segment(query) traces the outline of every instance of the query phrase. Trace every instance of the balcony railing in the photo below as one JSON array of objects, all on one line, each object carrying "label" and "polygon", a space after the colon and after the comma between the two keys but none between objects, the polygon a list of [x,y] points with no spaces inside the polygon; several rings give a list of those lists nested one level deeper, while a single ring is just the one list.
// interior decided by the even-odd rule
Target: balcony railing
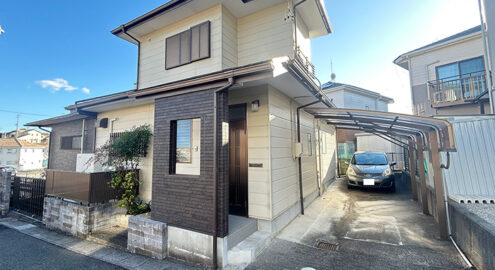
[{"label": "balcony railing", "polygon": [[314,76],[315,74],[315,66],[311,63],[309,59],[302,51],[299,46],[297,46],[296,55],[297,59],[300,63],[308,72]]},{"label": "balcony railing", "polygon": [[430,91],[430,99],[433,107],[440,107],[464,104],[476,98],[486,90],[486,78],[485,74],[479,74],[479,71],[476,75],[470,74],[465,74],[460,77],[454,78],[452,79],[432,81],[428,83]]}]

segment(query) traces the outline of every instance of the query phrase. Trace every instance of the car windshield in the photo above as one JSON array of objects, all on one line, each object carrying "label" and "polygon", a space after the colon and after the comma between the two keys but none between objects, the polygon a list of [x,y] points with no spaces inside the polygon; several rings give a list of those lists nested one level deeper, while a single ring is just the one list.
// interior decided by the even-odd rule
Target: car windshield
[{"label": "car windshield", "polygon": [[363,154],[358,154],[354,155],[352,164],[357,165],[386,165],[388,164],[386,156],[384,154],[376,153],[361,153]]}]

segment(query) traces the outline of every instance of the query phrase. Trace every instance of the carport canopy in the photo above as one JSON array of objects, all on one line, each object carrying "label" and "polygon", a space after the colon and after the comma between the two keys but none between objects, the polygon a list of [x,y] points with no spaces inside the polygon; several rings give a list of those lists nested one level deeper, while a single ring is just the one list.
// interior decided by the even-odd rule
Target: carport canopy
[{"label": "carport canopy", "polygon": [[[315,118],[324,120],[328,124],[335,126],[338,129],[359,130],[377,135],[405,148],[408,148],[411,176],[416,174],[412,172],[417,172],[419,176],[420,192],[420,198],[418,198],[416,190],[416,177],[411,180],[414,200],[420,199],[424,214],[434,214],[429,210],[428,201],[436,202],[436,210],[440,231],[440,237],[444,239],[448,238],[447,210],[444,203],[446,199],[444,191],[441,169],[448,169],[449,165],[449,157],[448,152],[456,151],[452,124],[446,120],[433,118],[386,112],[364,110],[348,109],[326,108],[306,108],[305,111],[313,115]],[[430,152],[431,156],[433,179],[433,189],[435,200],[429,197],[429,192],[427,188],[424,163],[423,162],[424,156],[423,152],[427,150]],[[447,152],[447,165],[442,165],[439,151]],[[408,143],[396,138],[408,139]],[[417,148],[417,155],[414,154],[414,148]],[[414,160],[417,160],[417,169]]]},{"label": "carport canopy", "polygon": [[437,135],[439,145],[438,150],[445,152],[456,152],[453,129],[451,123],[446,120],[427,117],[423,117],[397,113],[363,110],[335,108],[306,108],[305,111],[311,114],[316,118],[325,120],[327,124],[334,125],[337,129],[360,130],[366,132],[375,134],[381,137],[386,137],[399,143],[395,138],[399,137],[408,139],[412,142],[416,136],[421,136],[424,142],[426,142],[430,132],[434,131]]}]

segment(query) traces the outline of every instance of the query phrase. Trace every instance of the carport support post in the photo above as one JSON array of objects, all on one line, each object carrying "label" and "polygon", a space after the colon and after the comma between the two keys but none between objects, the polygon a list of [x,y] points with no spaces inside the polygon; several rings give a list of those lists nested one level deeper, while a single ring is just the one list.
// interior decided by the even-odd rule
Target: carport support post
[{"label": "carport support post", "polygon": [[430,148],[432,156],[432,162],[434,182],[435,197],[436,201],[436,206],[438,217],[438,221],[440,228],[440,237],[445,240],[449,238],[446,210],[443,184],[442,177],[441,164],[439,152],[438,147],[438,141],[436,131],[431,131],[429,134]]},{"label": "carport support post", "polygon": [[420,135],[416,136],[417,140],[417,151],[418,171],[420,180],[421,192],[421,202],[424,214],[429,215],[428,200],[426,182],[426,180],[424,162],[424,153],[423,155],[424,146],[422,137]]},{"label": "carport support post", "polygon": [[414,143],[411,139],[409,142],[409,146],[408,150],[409,154],[409,169],[411,185],[412,191],[413,199],[417,201],[418,198],[417,193],[416,174],[416,166],[414,148]]}]

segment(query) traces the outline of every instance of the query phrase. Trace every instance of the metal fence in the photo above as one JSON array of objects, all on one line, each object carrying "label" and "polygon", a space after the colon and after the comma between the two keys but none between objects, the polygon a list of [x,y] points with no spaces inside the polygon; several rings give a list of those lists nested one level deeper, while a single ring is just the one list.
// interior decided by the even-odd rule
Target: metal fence
[{"label": "metal fence", "polygon": [[43,214],[43,207],[45,191],[45,179],[22,177],[14,176],[11,184],[11,188],[10,207],[12,208],[31,215],[37,218],[41,218]]},{"label": "metal fence", "polygon": [[[452,122],[457,151],[450,153],[450,168],[443,171],[445,181],[448,193],[451,197],[474,198],[482,198],[495,199],[495,138],[494,134],[495,128],[495,116],[491,115],[478,115],[476,116],[437,117],[445,119]],[[447,165],[447,158],[446,153],[442,153],[442,163]]]}]

